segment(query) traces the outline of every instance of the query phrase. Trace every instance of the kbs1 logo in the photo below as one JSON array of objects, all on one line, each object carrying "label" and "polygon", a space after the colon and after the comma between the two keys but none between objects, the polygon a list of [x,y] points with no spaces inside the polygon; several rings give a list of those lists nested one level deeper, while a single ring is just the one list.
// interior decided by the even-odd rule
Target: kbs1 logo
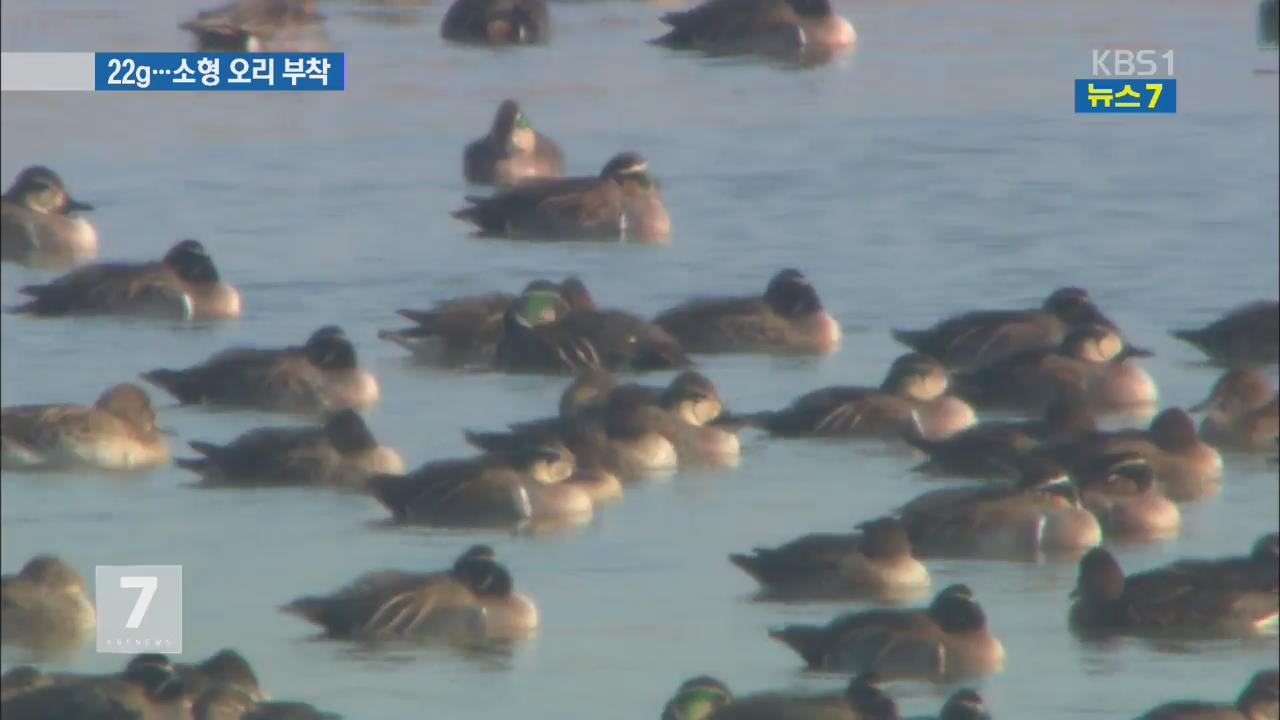
[{"label": "kbs1 logo", "polygon": [[1082,114],[1126,113],[1167,114],[1177,113],[1177,89],[1174,74],[1174,50],[1093,49],[1092,54],[1092,78],[1075,79],[1075,113]]}]

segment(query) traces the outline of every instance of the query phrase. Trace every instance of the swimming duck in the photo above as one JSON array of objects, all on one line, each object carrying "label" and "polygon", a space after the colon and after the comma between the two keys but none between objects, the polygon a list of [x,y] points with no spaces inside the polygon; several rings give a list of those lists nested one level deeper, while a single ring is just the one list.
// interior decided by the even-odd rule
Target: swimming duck
[{"label": "swimming duck", "polygon": [[255,672],[245,657],[235,650],[227,648],[198,663],[174,663],[169,656],[159,653],[144,653],[134,656],[126,666],[125,674],[147,668],[154,668],[181,681],[187,695],[192,697],[201,695],[207,690],[220,686],[229,685],[239,688],[251,699],[257,701],[265,699],[265,694],[261,689]]},{"label": "swimming duck", "polygon": [[1095,432],[1097,425],[1084,393],[1076,388],[1068,388],[1047,408],[1041,420],[1023,421],[987,421],[968,427],[940,440],[931,440],[916,432],[910,432],[904,437],[913,445],[928,455],[928,459],[913,468],[918,473],[987,479],[1000,478],[1014,480],[1019,476],[1018,459],[1042,447],[1073,441]]},{"label": "swimming duck", "polygon": [[736,465],[740,454],[740,444],[737,434],[738,426],[730,420],[718,390],[708,377],[692,370],[680,373],[663,389],[650,388],[658,405],[676,418],[676,422],[663,424],[662,430],[675,447],[681,466],[702,466],[715,467]]},{"label": "swimming duck", "polygon": [[784,269],[771,279],[762,296],[695,299],[660,313],[653,322],[668,331],[692,353],[758,353],[788,355],[817,355],[834,353],[840,346],[841,327],[824,309],[817,292],[804,275],[795,269]]},{"label": "swimming duck", "polygon": [[186,685],[172,670],[153,664],[130,665],[124,672],[107,675],[64,677],[50,684],[41,684],[8,697],[0,705],[4,717],[16,719],[57,718],[61,720],[99,720],[176,719],[188,717],[190,704]]},{"label": "swimming duck", "polygon": [[504,316],[502,337],[496,348],[497,365],[506,372],[573,374],[585,369],[624,370],[642,371],[681,368],[691,364],[679,343],[664,330],[629,313],[607,310],[575,310],[565,313],[562,298],[544,293],[528,293],[511,304]]},{"label": "swimming duck", "polygon": [[1180,529],[1181,515],[1177,505],[1160,493],[1156,483],[1154,470],[1140,453],[1126,452],[1099,457],[1096,463],[1072,475],[1072,480],[1080,491],[1082,505],[1097,516],[1100,524],[1109,538],[1148,539],[1166,538],[1176,535]]},{"label": "swimming duck", "polygon": [[669,437],[678,432],[677,420],[655,405],[652,396],[643,389],[624,386],[612,387],[593,400],[582,397],[584,386],[595,386],[603,381],[598,374],[583,374],[567,388],[561,401],[561,413],[558,417],[513,424],[506,433],[466,433],[467,441],[486,452],[518,451],[523,445],[544,443],[564,444],[585,468],[600,468],[627,480],[668,474],[677,468],[679,453]]},{"label": "swimming duck", "polygon": [[1065,286],[1056,290],[1046,298],[1039,309],[1019,310],[982,310],[968,312],[945,319],[926,330],[894,330],[892,334],[895,339],[916,351],[937,357],[951,369],[964,369],[981,366],[1005,356],[1025,350],[1052,348],[1059,346],[1072,328],[1082,325],[1097,324],[1116,330],[1115,326],[1093,303],[1085,289]]},{"label": "swimming duck", "polygon": [[1219,319],[1200,329],[1171,331],[1172,335],[1195,346],[1207,355],[1213,362],[1229,366],[1270,365],[1280,361],[1280,302],[1273,300],[1260,300],[1237,307]]},{"label": "swimming duck", "polygon": [[909,609],[879,609],[841,615],[825,626],[789,625],[771,632],[770,636],[795,650],[812,670],[844,672],[871,672],[886,680],[908,679],[942,681],[995,672],[1002,666],[1004,655],[1002,644],[988,629],[985,614],[968,587],[957,583],[942,590],[927,608]]},{"label": "swimming duck", "polygon": [[379,337],[399,345],[412,352],[416,359],[448,365],[472,365],[492,367],[496,365],[496,349],[503,336],[505,313],[514,301],[526,294],[541,293],[558,296],[562,302],[551,304],[553,314],[531,318],[536,322],[550,322],[563,316],[573,309],[594,309],[594,303],[588,306],[570,305],[565,295],[581,303],[580,295],[566,293],[565,284],[581,281],[571,277],[558,285],[543,278],[530,282],[520,294],[494,293],[443,300],[428,310],[399,309],[397,313],[415,322],[417,326],[396,331],[379,331]]},{"label": "swimming duck", "polygon": [[538,613],[532,599],[514,590],[512,577],[506,568],[495,560],[491,547],[478,544],[463,552],[448,570],[426,574],[393,570],[368,573],[330,595],[303,597],[281,608],[323,628],[329,637],[359,640],[420,639],[435,637],[464,640],[519,636],[529,633],[538,625]]},{"label": "swimming duck", "polygon": [[526,444],[475,458],[430,462],[405,475],[378,475],[367,481],[370,492],[392,513],[393,521],[447,527],[513,527],[544,519],[589,520],[594,510],[588,492],[573,484],[562,483],[574,472],[574,455],[562,444]]},{"label": "swimming duck", "polygon": [[1238,697],[1234,704],[1212,703],[1201,701],[1177,701],[1164,704],[1141,715],[1137,720],[1274,720],[1280,710],[1280,674],[1274,669],[1258,671],[1249,681]]},{"label": "swimming duck", "polygon": [[1061,394],[1071,388],[1084,390],[1094,410],[1105,411],[1149,408],[1156,402],[1157,393],[1154,381],[1143,370],[1126,361],[1130,357],[1150,354],[1128,346],[1114,330],[1102,325],[1084,325],[1072,329],[1056,349],[1030,349],[1007,355],[956,377],[957,393],[976,406],[986,408],[1009,408],[1029,412],[1041,412]]},{"label": "swimming duck", "polygon": [[900,514],[913,546],[919,556],[1031,558],[1042,552],[1057,554],[1078,552],[1101,543],[1102,533],[1097,518],[1081,506],[1079,494],[1060,465],[1038,457],[1028,457],[1020,461],[1023,477],[1016,485],[1006,487],[993,485],[948,488],[926,492],[901,507]]},{"label": "swimming duck", "polygon": [[1218,379],[1205,400],[1189,409],[1190,412],[1208,412],[1200,426],[1200,436],[1208,443],[1219,448],[1252,451],[1269,451],[1275,449],[1277,437],[1280,433],[1280,397],[1261,373],[1251,368],[1231,369]]},{"label": "swimming duck", "polygon": [[103,393],[92,407],[73,405],[35,405],[8,407],[0,411],[0,461],[4,470],[62,470],[89,468],[117,471],[140,470],[164,464],[169,461],[169,452],[163,436],[156,427],[155,411],[146,393],[136,385],[126,383],[114,386]]},{"label": "swimming duck", "polygon": [[316,0],[236,0],[226,6],[198,13],[196,17],[180,24],[180,28],[195,34],[197,52],[228,52],[232,53],[257,52],[279,53],[292,52],[326,52],[332,49],[323,23],[324,17],[316,9]]},{"label": "swimming duck", "polygon": [[895,360],[879,388],[840,386],[827,387],[803,395],[783,410],[744,416],[743,420],[758,425],[777,437],[867,437],[901,439],[914,432],[934,439],[948,436],[974,423],[976,419],[971,408],[962,402],[941,404],[949,383],[946,369],[936,360],[926,355],[911,353]]},{"label": "swimming duck", "polygon": [[366,408],[376,403],[380,396],[378,383],[372,374],[358,367],[355,348],[342,330],[335,326],[325,326],[313,332],[304,345],[275,349],[236,347],[215,354],[200,364],[181,370],[159,369],[142,374],[142,378],[171,394],[183,404],[206,403],[257,408],[268,411],[303,413],[319,413],[342,408]]},{"label": "swimming duck", "polygon": [[441,37],[454,41],[498,45],[527,44],[544,44],[549,41],[550,31],[549,11],[545,0],[455,0],[446,13],[441,26]]},{"label": "swimming duck", "polygon": [[453,213],[454,217],[477,226],[478,235],[514,239],[549,240],[626,240],[661,243],[668,241],[670,222],[657,183],[649,174],[647,162],[637,153],[625,152],[610,158],[597,177],[548,178],[524,182],[518,186],[499,191],[490,197],[467,196],[471,206]]},{"label": "swimming duck", "polygon": [[63,269],[94,258],[98,253],[98,238],[93,226],[84,219],[76,217],[70,213],[93,210],[92,206],[74,199],[68,193],[60,177],[46,166],[31,166],[22,170],[0,199],[0,261],[13,262],[29,267],[43,269]]},{"label": "swimming duck", "polygon": [[852,48],[856,41],[856,34],[851,23],[835,13],[829,0],[708,0],[689,10],[664,14],[661,21],[672,28],[668,33],[654,40],[654,44],[679,49],[693,48],[719,54],[756,53],[812,60],[825,60],[837,53]]},{"label": "swimming duck", "polygon": [[68,564],[60,558],[50,555],[40,555],[27,562],[18,574],[0,577],[0,603],[4,607],[0,619],[0,643],[44,651],[74,650],[94,635],[96,627],[96,612],[83,578]]},{"label": "swimming duck", "polygon": [[1159,568],[1126,576],[1110,552],[1102,548],[1093,548],[1080,561],[1077,585],[1071,596],[1076,600],[1070,611],[1071,628],[1084,633],[1136,633],[1168,631],[1231,636],[1252,634],[1262,627],[1275,621],[1277,613],[1277,590],[1242,589],[1216,583],[1213,577],[1181,570],[1174,566]]},{"label": "swimming duck", "polygon": [[729,560],[758,581],[768,596],[788,598],[839,598],[852,597],[893,598],[913,595],[929,587],[929,575],[925,566],[913,557],[911,545],[906,529],[898,518],[884,517],[859,525],[860,532],[849,534],[810,534],[775,548],[755,548],[753,555],[731,554]]},{"label": "swimming duck", "polygon": [[317,485],[362,490],[366,479],[377,474],[396,474],[404,472],[403,460],[392,448],[379,445],[360,415],[350,408],[332,413],[322,427],[265,427],[246,432],[224,446],[194,440],[188,444],[204,457],[196,459],[178,459],[175,464],[200,475],[204,486],[264,487],[268,486]]},{"label": "swimming duck", "polygon": [[844,691],[838,694],[806,695],[793,695],[778,693],[765,693],[735,698],[726,686],[717,679],[705,676],[694,678],[684,682],[663,709],[662,720],[899,720],[898,708],[892,699],[872,683],[872,677],[860,675],[852,679]]},{"label": "swimming duck", "polygon": [[85,315],[104,314],[153,316],[186,320],[211,320],[238,317],[241,311],[240,295],[235,288],[221,280],[215,265],[202,244],[194,240],[183,240],[170,249],[161,261],[140,264],[100,263],[78,268],[46,284],[20,287],[18,292],[34,298],[11,311],[42,316]]},{"label": "swimming duck", "polygon": [[514,100],[507,99],[500,104],[488,134],[468,144],[464,152],[463,165],[465,179],[470,183],[510,186],[531,178],[558,178],[564,174],[564,160],[562,151],[554,141],[533,129],[527,117]]},{"label": "swimming duck", "polygon": [[1064,465],[1072,472],[1085,471],[1102,456],[1125,452],[1137,452],[1150,464],[1155,473],[1157,484],[1166,496],[1177,502],[1194,500],[1216,492],[1221,487],[1222,461],[1218,452],[1197,437],[1194,421],[1183,409],[1169,408],[1156,415],[1147,430],[1133,429],[1092,433],[1076,440],[1044,448],[1043,452]]}]

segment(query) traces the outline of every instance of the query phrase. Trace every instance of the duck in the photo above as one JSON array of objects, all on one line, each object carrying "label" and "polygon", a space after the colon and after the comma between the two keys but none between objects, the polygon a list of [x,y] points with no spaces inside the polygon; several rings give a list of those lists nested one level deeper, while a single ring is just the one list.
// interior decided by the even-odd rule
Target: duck
[{"label": "duck", "polygon": [[1277,593],[1275,589],[1265,590],[1239,588],[1215,582],[1213,576],[1184,571],[1173,567],[1158,568],[1126,576],[1113,555],[1104,548],[1093,548],[1081,558],[1069,619],[1072,630],[1082,635],[1139,634],[1168,632],[1231,637],[1255,634],[1262,628],[1275,622],[1277,614]]},{"label": "duck", "polygon": [[308,703],[289,701],[258,701],[238,686],[231,684],[222,684],[210,688],[195,696],[191,709],[191,720],[229,720],[233,718],[240,720],[342,720],[340,715],[320,710]]},{"label": "duck", "polygon": [[1177,505],[1162,494],[1158,489],[1154,470],[1141,453],[1125,452],[1100,457],[1095,464],[1071,476],[1080,493],[1082,505],[1096,516],[1108,539],[1150,540],[1173,537],[1180,531],[1181,515]]},{"label": "duck", "polygon": [[1184,409],[1174,407],[1163,410],[1154,417],[1147,429],[1129,429],[1088,434],[1076,440],[1046,447],[1042,452],[1074,472],[1085,470],[1096,462],[1099,457],[1124,452],[1138,452],[1151,465],[1161,492],[1176,502],[1187,502],[1214,494],[1221,488],[1222,460],[1219,452],[1198,437],[1193,419]]},{"label": "duck", "polygon": [[755,548],[752,554],[730,554],[729,560],[757,581],[769,597],[796,599],[869,597],[875,599],[909,598],[927,589],[930,583],[928,570],[914,557],[906,528],[898,518],[883,517],[858,525],[859,532],[848,534],[819,533],[806,535],[775,548]]},{"label": "duck", "polygon": [[180,24],[179,28],[190,32],[196,37],[196,52],[259,53],[296,53],[327,52],[332,50],[324,24],[324,16],[316,10],[316,0],[235,0],[227,5],[198,13],[196,17]]},{"label": "duck", "polygon": [[1022,478],[1015,486],[985,485],[945,488],[924,493],[902,506],[898,511],[918,556],[1022,558],[1036,558],[1039,554],[1070,555],[1100,544],[1103,531],[1094,515],[1082,507],[1078,490],[1069,482],[1065,470],[1055,462],[1037,457],[1021,459]]},{"label": "duck", "polygon": [[97,720],[176,719],[189,717],[190,702],[187,687],[172,669],[149,663],[128,666],[124,672],[106,675],[63,677],[46,684],[39,684],[5,698],[0,705],[4,717],[13,719],[58,718],[62,720]]},{"label": "duck", "polygon": [[[503,336],[505,313],[512,303],[526,294],[541,293],[556,296],[562,301],[550,304],[554,314],[533,319],[548,322],[563,316],[573,309],[594,309],[594,305],[572,307],[566,299],[566,285],[581,284],[581,280],[571,277],[559,284],[543,279],[531,281],[520,294],[498,292],[449,299],[437,303],[429,310],[399,309],[396,313],[416,323],[414,327],[397,330],[383,330],[378,332],[379,337],[409,350],[417,360],[450,366],[496,367],[496,349]],[[575,302],[580,298],[576,295],[569,295]]]},{"label": "duck", "polygon": [[837,617],[825,626],[790,625],[771,631],[769,635],[797,652],[811,670],[863,673],[870,672],[885,680],[916,680],[940,682],[993,673],[1002,668],[1004,657],[1003,645],[987,627],[986,615],[968,585],[954,584],[940,591],[927,608],[899,609],[879,609],[845,614]]},{"label": "duck", "polygon": [[487,135],[468,144],[465,148],[463,162],[464,176],[468,183],[508,187],[532,178],[558,178],[564,175],[564,156],[559,146],[551,139],[533,129],[526,115],[515,100],[506,99],[499,106]]},{"label": "duck", "polygon": [[912,468],[914,472],[932,475],[971,478],[1016,480],[1019,476],[1018,464],[1021,457],[1035,452],[1041,448],[1074,441],[1097,431],[1097,423],[1084,392],[1069,386],[1048,406],[1040,419],[1025,421],[984,421],[958,431],[940,440],[934,440],[910,429],[904,439],[926,455],[927,459]]},{"label": "duck", "polygon": [[[1116,325],[1099,310],[1085,289],[1077,287],[1062,287],[1051,292],[1037,309],[1013,310],[976,310],[949,317],[924,330],[893,330],[892,335],[899,342],[916,351],[936,357],[950,369],[961,370],[976,368],[1017,352],[1058,347],[1072,328],[1080,325],[1097,324],[1114,329]],[[1138,347],[1129,352],[1148,352]]]},{"label": "duck", "polygon": [[374,475],[404,473],[405,467],[402,458],[394,449],[378,444],[362,417],[354,409],[346,408],[332,413],[320,427],[265,427],[246,432],[224,446],[195,440],[188,444],[203,457],[176,459],[175,465],[201,476],[201,485],[208,487],[273,487],[303,485],[329,486],[363,491],[365,482]]},{"label": "duck", "polygon": [[280,608],[322,628],[329,638],[370,641],[440,638],[466,640],[523,637],[538,626],[538,610],[532,599],[516,591],[510,571],[497,561],[492,548],[486,545],[475,545],[462,552],[448,570],[426,573],[389,570],[366,573],[331,594],[299,598]]},{"label": "duck", "polygon": [[1218,588],[1276,593],[1280,588],[1280,533],[1270,532],[1259,537],[1251,547],[1247,555],[1205,559],[1185,559],[1166,565],[1163,569],[1170,572],[1195,576],[1212,586]]},{"label": "duck", "polygon": [[621,386],[611,387],[596,399],[586,398],[584,388],[607,382],[597,373],[583,373],[563,392],[560,416],[510,425],[508,432],[490,433],[468,432],[464,435],[469,443],[483,451],[501,453],[515,451],[530,444],[548,443],[567,446],[581,467],[604,470],[624,480],[631,480],[668,475],[679,466],[679,456],[676,446],[669,438],[678,431],[677,420],[661,409],[645,389]]},{"label": "duck", "polygon": [[82,266],[46,284],[22,286],[18,292],[33,299],[10,311],[39,316],[98,315],[148,316],[189,321],[225,320],[241,315],[240,293],[232,286],[222,281],[216,267],[204,246],[197,241],[188,239],[174,245],[159,262],[143,263],[101,263]]},{"label": "duck", "polygon": [[1170,331],[1173,336],[1194,346],[1206,355],[1214,363],[1233,367],[1275,365],[1280,359],[1280,300],[1258,300],[1236,307],[1217,320],[1199,329]]},{"label": "duck", "polygon": [[1165,703],[1144,713],[1137,720],[1273,720],[1280,711],[1280,673],[1275,669],[1259,671],[1253,675],[1233,704],[1215,703],[1187,700]]},{"label": "duck", "polygon": [[739,428],[726,411],[723,399],[713,382],[701,372],[686,370],[675,376],[665,388],[650,388],[658,406],[675,418],[674,422],[663,423],[661,429],[675,447],[680,467],[722,467],[735,466],[738,462],[741,448],[737,432]]},{"label": "duck", "polygon": [[266,411],[308,414],[319,414],[343,408],[366,409],[380,400],[379,384],[373,375],[359,367],[355,347],[339,326],[324,326],[311,334],[304,345],[273,349],[236,347],[214,354],[201,363],[184,369],[157,369],[141,374],[142,379],[166,391],[183,404],[203,403],[254,408]]},{"label": "duck", "polygon": [[550,14],[545,0],[455,0],[447,11],[441,25],[441,34],[443,38],[457,42],[494,45],[545,44],[550,40]]},{"label": "duck", "polygon": [[1145,356],[1148,352],[1127,345],[1114,329],[1094,324],[1073,328],[1056,349],[1030,349],[1007,355],[975,369],[957,374],[956,378],[957,394],[979,408],[1002,408],[1034,413],[1041,412],[1069,387],[1084,390],[1094,411],[1107,412],[1151,408],[1158,399],[1158,392],[1154,382],[1146,372],[1127,360],[1131,357]]},{"label": "duck", "polygon": [[657,45],[677,49],[697,49],[716,54],[752,53],[815,61],[824,61],[853,47],[856,42],[856,32],[849,21],[835,13],[829,0],[707,0],[691,9],[664,14],[660,20],[672,29],[652,42]]},{"label": "duck", "polygon": [[79,648],[94,635],[97,625],[97,614],[84,580],[79,573],[64,560],[54,555],[39,555],[28,561],[16,575],[6,575],[0,578],[0,603],[4,607],[0,619],[0,643],[45,652],[67,651]]},{"label": "duck", "polygon": [[828,355],[838,350],[841,342],[841,327],[824,308],[816,289],[800,271],[790,268],[779,271],[770,281],[761,297],[724,297],[695,299],[661,312],[654,319],[654,323],[676,337],[689,352],[704,354],[745,353],[788,355]]},{"label": "duck", "polygon": [[451,528],[516,527],[543,520],[560,519],[584,522],[592,517],[594,506],[587,491],[573,484],[563,483],[574,473],[575,457],[562,443],[523,443],[500,453],[488,453],[480,457],[430,462],[405,475],[377,475],[368,480],[369,491],[392,515],[393,521],[400,524],[420,524]]},{"label": "duck", "polygon": [[544,293],[528,293],[512,303],[504,315],[502,337],[496,348],[497,366],[507,373],[573,374],[585,369],[648,371],[685,368],[692,365],[680,343],[662,329],[626,312],[607,310],[564,310],[564,301],[559,297]]},{"label": "duck", "polygon": [[802,396],[782,410],[744,416],[740,419],[779,437],[864,437],[899,440],[914,432],[931,439],[946,437],[977,422],[972,408],[962,402],[942,403],[949,384],[947,371],[937,360],[927,355],[911,353],[894,360],[880,388],[836,386],[819,389]]},{"label": "duck", "polygon": [[614,240],[659,243],[668,243],[671,223],[658,184],[649,173],[647,161],[638,153],[629,151],[618,154],[608,160],[597,177],[548,178],[530,181],[500,191],[489,197],[467,196],[469,207],[453,212],[453,217],[476,226],[476,234],[487,237],[527,240]]},{"label": "duck", "polygon": [[662,720],[896,720],[900,717],[896,703],[873,683],[875,677],[865,674],[854,677],[840,694],[794,695],[779,693],[764,693],[735,698],[723,682],[708,676],[701,676],[685,681],[666,705],[661,716]]},{"label": "duck", "polygon": [[99,253],[98,235],[91,223],[73,214],[93,210],[93,206],[72,198],[61,178],[52,170],[43,166],[31,166],[22,170],[0,198],[0,261],[14,263],[36,269],[64,269],[94,259]]},{"label": "duck", "polygon": [[14,406],[0,409],[0,467],[6,470],[34,471],[92,469],[111,471],[139,471],[167,464],[170,458],[167,442],[156,424],[156,413],[146,392],[135,384],[121,383],[106,390],[91,407],[69,404]]},{"label": "duck", "polygon": [[143,653],[134,656],[126,666],[125,674],[145,668],[155,668],[180,680],[188,696],[194,697],[202,694],[207,690],[221,686],[234,686],[254,701],[266,700],[266,695],[261,688],[256,674],[251,665],[242,654],[232,648],[224,648],[199,663],[174,663],[169,656],[159,653]]},{"label": "duck", "polygon": [[1203,440],[1216,448],[1243,451],[1270,451],[1274,449],[1280,432],[1280,396],[1261,373],[1253,368],[1236,368],[1226,372],[1217,380],[1206,399],[1187,409],[1193,413],[1207,413],[1200,425],[1199,434]]}]

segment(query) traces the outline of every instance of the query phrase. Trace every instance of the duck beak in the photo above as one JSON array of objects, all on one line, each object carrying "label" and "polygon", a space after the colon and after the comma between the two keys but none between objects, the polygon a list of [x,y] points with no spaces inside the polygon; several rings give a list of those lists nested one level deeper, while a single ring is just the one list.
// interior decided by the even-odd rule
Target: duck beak
[{"label": "duck beak", "polygon": [[65,212],[80,211],[90,211],[95,208],[90,204],[76,200],[68,196],[66,201]]},{"label": "duck beak", "polygon": [[1153,351],[1126,343],[1114,360],[1118,362],[1130,358],[1152,357],[1156,354]]}]

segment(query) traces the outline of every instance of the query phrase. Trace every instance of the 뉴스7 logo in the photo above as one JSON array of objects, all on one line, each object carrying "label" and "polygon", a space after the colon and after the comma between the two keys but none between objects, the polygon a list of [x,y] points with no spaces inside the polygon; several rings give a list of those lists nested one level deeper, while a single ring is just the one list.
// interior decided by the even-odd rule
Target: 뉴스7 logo
[{"label": "\ub274\uc2a47 logo", "polygon": [[158,578],[154,576],[125,576],[120,578],[120,588],[125,589],[141,589],[140,593],[126,622],[126,627],[130,629],[136,629],[140,627],[158,587]]}]

